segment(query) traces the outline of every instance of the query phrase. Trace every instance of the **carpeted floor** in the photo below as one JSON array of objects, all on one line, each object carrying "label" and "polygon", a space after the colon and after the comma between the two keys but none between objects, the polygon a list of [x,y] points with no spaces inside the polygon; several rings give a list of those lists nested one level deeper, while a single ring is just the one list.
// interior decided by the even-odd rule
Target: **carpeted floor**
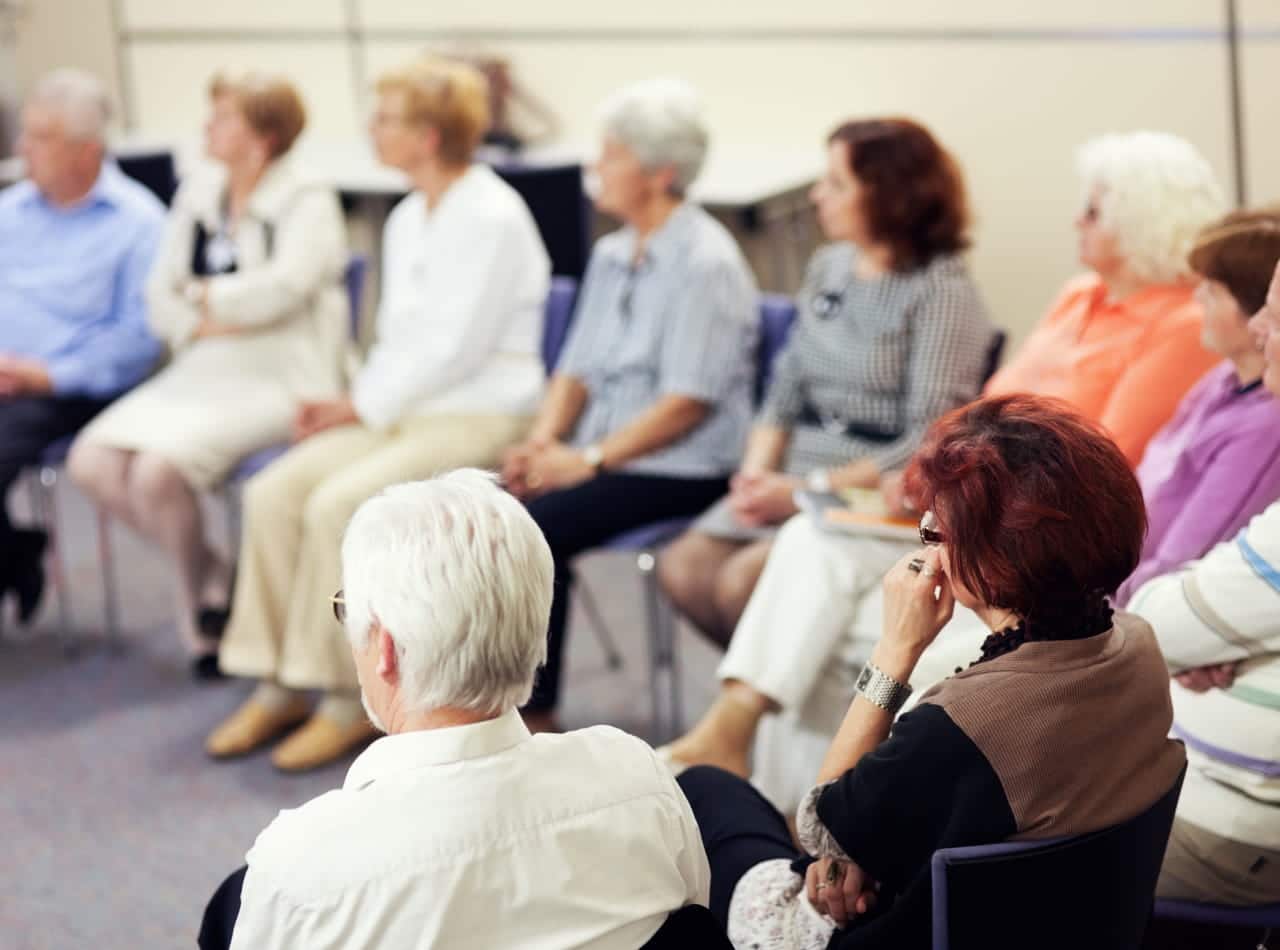
[{"label": "carpeted floor", "polygon": [[[112,533],[120,572],[126,647],[118,656],[102,648],[102,597],[93,520],[85,501],[65,484],[57,489],[75,630],[85,647],[68,659],[59,648],[57,612],[49,595],[33,629],[16,631],[8,617],[0,644],[0,837],[5,853],[0,879],[0,947],[4,950],[132,950],[192,946],[204,900],[225,874],[239,864],[257,832],[276,814],[342,782],[347,762],[304,776],[285,776],[273,770],[265,753],[232,763],[212,763],[202,753],[203,736],[246,695],[246,684],[193,685],[171,624],[164,561],[117,525]],[[606,721],[645,736],[648,728],[647,668],[639,583],[627,557],[596,554],[582,564],[582,574],[596,592],[625,658],[624,669],[611,673],[583,617],[575,616],[562,720],[570,728]],[[684,630],[680,638],[687,715],[696,715],[710,699],[717,654]],[[209,519],[216,530],[224,524],[220,508]]]}]

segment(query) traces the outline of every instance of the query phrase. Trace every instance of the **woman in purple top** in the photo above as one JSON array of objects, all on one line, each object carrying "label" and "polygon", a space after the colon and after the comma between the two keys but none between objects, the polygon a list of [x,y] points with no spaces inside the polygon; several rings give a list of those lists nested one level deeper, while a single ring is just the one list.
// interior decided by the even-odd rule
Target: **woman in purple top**
[{"label": "woman in purple top", "polygon": [[1205,375],[1182,400],[1174,417],[1150,442],[1137,471],[1148,511],[1149,529],[1138,568],[1117,593],[1116,602],[1122,606],[1143,582],[1204,555],[1213,545],[1234,535],[1249,519],[1280,497],[1280,402],[1261,385],[1263,358],[1247,331],[1247,320],[1263,306],[1268,284],[1280,256],[1280,213],[1235,212],[1202,233],[1191,254],[1190,265],[1201,278],[1196,294],[1203,311],[1202,343],[1226,359]]}]

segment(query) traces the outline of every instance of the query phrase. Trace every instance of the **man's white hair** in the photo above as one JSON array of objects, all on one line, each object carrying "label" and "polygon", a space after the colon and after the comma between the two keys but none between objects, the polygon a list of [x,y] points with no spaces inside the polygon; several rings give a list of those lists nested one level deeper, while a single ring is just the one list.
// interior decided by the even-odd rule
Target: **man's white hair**
[{"label": "man's white hair", "polygon": [[601,108],[601,122],[605,135],[630,149],[647,170],[656,170],[670,166],[675,172],[672,190],[678,195],[683,196],[702,168],[708,146],[708,134],[701,101],[695,89],[684,80],[657,78],[631,84],[614,93]]},{"label": "man's white hair", "polygon": [[107,124],[111,116],[110,100],[104,84],[93,75],[80,70],[65,68],[51,72],[40,79],[28,98],[27,102],[52,110],[61,118],[65,132],[71,139],[103,143]]},{"label": "man's white hair", "polygon": [[479,712],[498,712],[526,703],[538,668],[544,661],[554,573],[552,555],[541,531],[521,503],[497,486],[494,475],[467,468],[432,479],[393,486],[364,502],[352,517],[341,545],[347,634],[356,649],[365,647],[374,622],[386,629],[397,646],[403,703],[414,712],[452,706]]},{"label": "man's white hair", "polygon": [[1224,213],[1223,193],[1207,160],[1189,142],[1171,134],[1141,130],[1133,133],[1104,135],[1085,144],[1078,152],[1078,166],[1086,195],[1101,189],[1100,223],[1115,234],[1120,252],[1136,277],[1152,283],[1172,283],[1192,276],[1187,258],[1199,231]]}]

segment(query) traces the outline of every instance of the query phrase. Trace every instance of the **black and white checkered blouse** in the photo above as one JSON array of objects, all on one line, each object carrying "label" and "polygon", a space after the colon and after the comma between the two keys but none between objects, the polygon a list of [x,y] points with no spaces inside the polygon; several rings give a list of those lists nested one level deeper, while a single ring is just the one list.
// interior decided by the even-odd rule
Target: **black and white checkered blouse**
[{"label": "black and white checkered blouse", "polygon": [[900,467],[910,458],[930,424],[943,413],[977,397],[995,331],[964,260],[956,255],[943,255],[917,270],[862,279],[854,275],[856,250],[844,242],[819,249],[811,260],[797,301],[798,317],[785,350],[779,356],[758,422],[787,430],[792,434],[783,469],[794,475],[870,457],[882,471]]}]

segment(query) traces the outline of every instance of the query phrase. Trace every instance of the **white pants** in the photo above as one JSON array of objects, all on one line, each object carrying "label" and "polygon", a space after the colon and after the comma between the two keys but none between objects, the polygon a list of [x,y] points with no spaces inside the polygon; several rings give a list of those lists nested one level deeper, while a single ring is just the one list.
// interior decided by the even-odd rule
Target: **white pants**
[{"label": "white pants", "polygon": [[[753,781],[784,814],[793,813],[812,786],[828,748],[852,700],[856,676],[881,636],[883,617],[882,577],[891,566],[918,545],[824,532],[806,515],[797,515],[783,526],[718,672],[720,680],[739,679],[778,703],[783,711],[762,721],[753,755]],[[957,605],[956,615],[921,659],[911,679],[916,698],[931,685],[977,657],[979,644],[989,631],[973,613]]]}]

